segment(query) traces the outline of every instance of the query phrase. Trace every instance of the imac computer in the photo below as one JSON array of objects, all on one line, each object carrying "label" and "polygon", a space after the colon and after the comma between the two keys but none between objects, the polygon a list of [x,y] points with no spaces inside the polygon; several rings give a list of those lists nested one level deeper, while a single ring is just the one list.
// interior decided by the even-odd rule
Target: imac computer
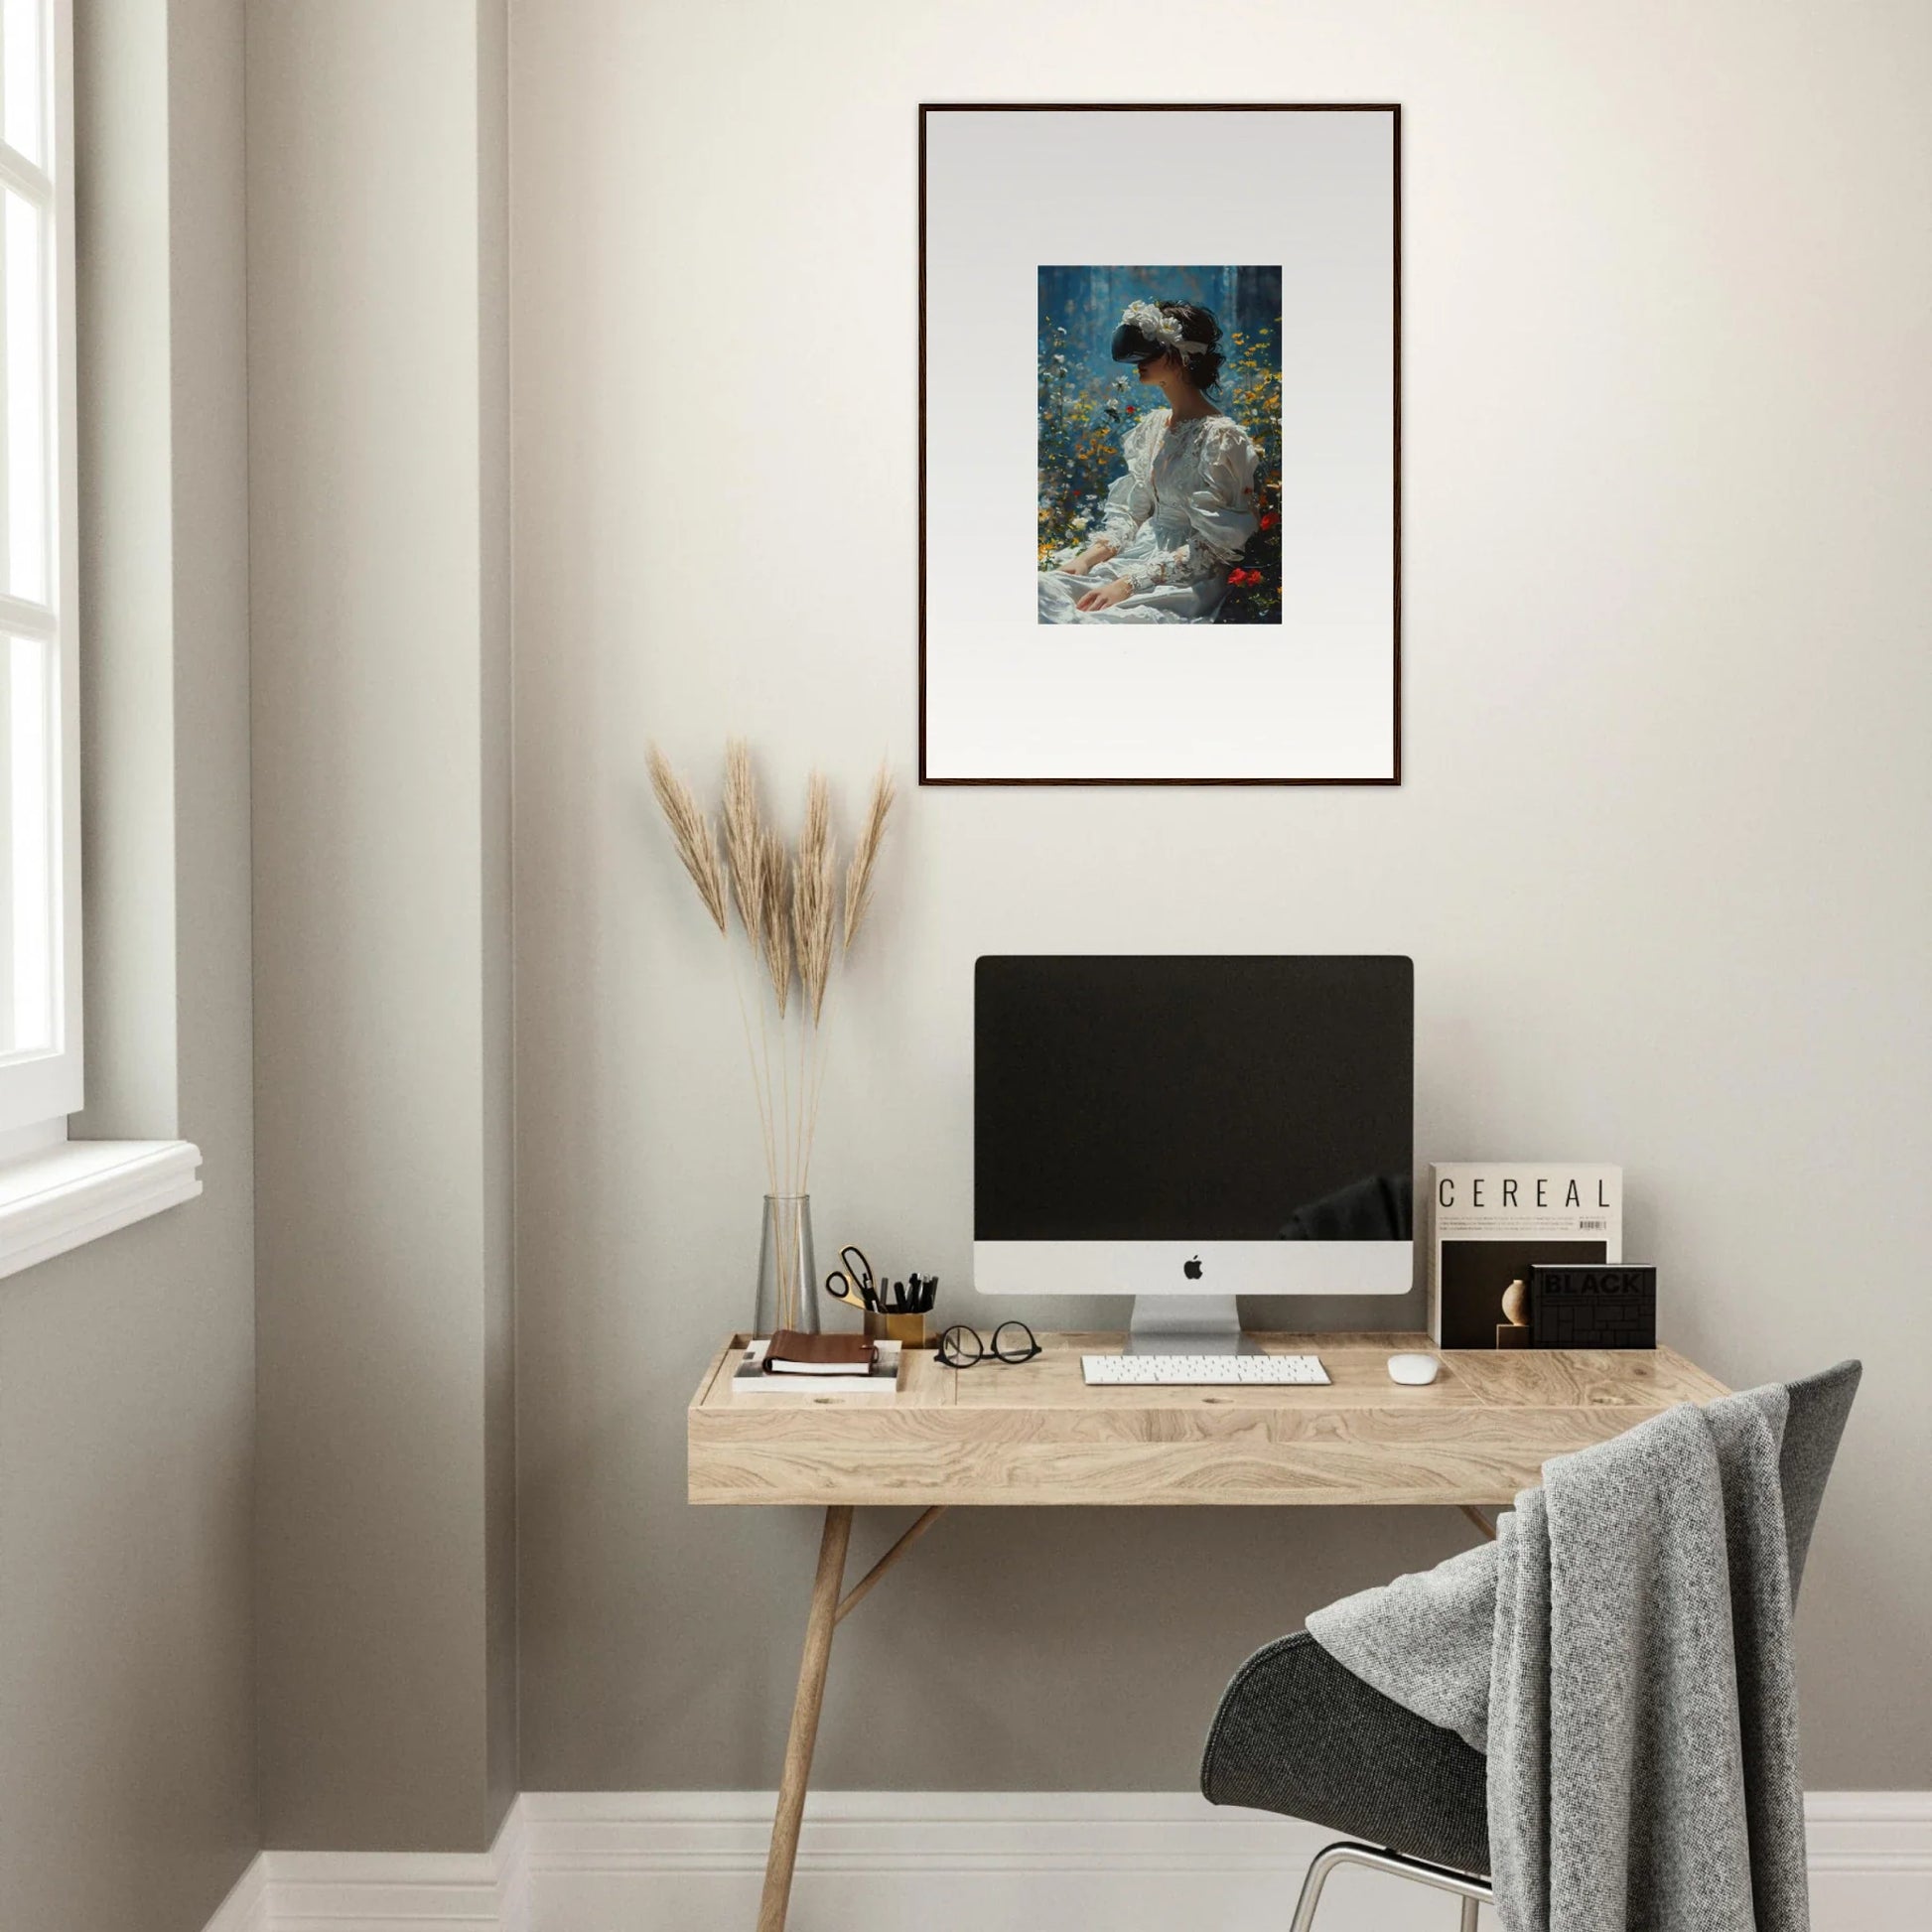
[{"label": "imac computer", "polygon": [[1130,1348],[1207,1353],[1240,1347],[1236,1295],[1399,1295],[1412,1286],[1413,964],[1405,956],[985,956],[976,963],[974,1285],[990,1295],[1133,1295]]}]

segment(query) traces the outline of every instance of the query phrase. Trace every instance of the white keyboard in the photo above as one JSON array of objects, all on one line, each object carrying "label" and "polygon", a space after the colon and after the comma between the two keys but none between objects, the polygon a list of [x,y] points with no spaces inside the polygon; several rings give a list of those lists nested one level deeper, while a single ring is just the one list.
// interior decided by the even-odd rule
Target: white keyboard
[{"label": "white keyboard", "polygon": [[1082,1358],[1085,1384],[1104,1386],[1246,1386],[1326,1385],[1331,1380],[1316,1356],[1305,1354],[1085,1354]]}]

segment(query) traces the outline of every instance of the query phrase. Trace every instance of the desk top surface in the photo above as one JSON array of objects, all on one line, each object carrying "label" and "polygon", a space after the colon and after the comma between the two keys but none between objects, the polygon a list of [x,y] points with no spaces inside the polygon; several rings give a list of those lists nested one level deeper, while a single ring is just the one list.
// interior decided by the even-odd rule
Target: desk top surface
[{"label": "desk top surface", "polygon": [[[1252,1337],[1265,1351],[1315,1353],[1331,1377],[1329,1386],[1087,1387],[1079,1355],[1120,1349],[1120,1333],[1041,1333],[1043,1353],[1033,1362],[946,1369],[930,1351],[908,1351],[897,1396],[733,1397],[728,1380],[747,1338],[734,1335],[710,1362],[688,1411],[689,1499],[695,1503],[984,1505],[1502,1504],[1538,1481],[1543,1460],[1611,1437],[1681,1401],[1703,1402],[1725,1392],[1723,1384],[1674,1351],[1439,1351],[1420,1333],[1262,1334]],[[1440,1353],[1443,1367],[1435,1384],[1407,1388],[1389,1380],[1387,1357],[1401,1351]]]}]

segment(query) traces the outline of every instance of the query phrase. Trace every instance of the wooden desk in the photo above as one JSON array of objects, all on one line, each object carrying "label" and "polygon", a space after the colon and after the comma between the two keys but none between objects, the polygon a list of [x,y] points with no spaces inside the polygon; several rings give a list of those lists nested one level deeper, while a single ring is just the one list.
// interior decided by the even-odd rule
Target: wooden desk
[{"label": "wooden desk", "polygon": [[[1538,1481],[1545,1459],[1608,1439],[1682,1401],[1705,1402],[1727,1391],[1675,1351],[1445,1351],[1438,1381],[1419,1389],[1393,1384],[1385,1369],[1391,1352],[1438,1352],[1418,1333],[1255,1336],[1267,1351],[1316,1353],[1332,1379],[1328,1387],[1086,1388],[1080,1353],[1120,1349],[1120,1334],[1041,1334],[1044,1353],[1030,1363],[947,1370],[927,1351],[909,1351],[897,1397],[801,1395],[734,1400],[728,1382],[747,1337],[735,1335],[710,1363],[687,1412],[689,1501],[709,1505],[783,1504],[824,1507],[825,1519],[758,1929],[782,1932],[833,1629],[948,1506],[1442,1505],[1458,1508],[1487,1535],[1495,1533],[1480,1508],[1505,1504]],[[923,1512],[860,1583],[841,1595],[854,1507],[912,1506]]]}]

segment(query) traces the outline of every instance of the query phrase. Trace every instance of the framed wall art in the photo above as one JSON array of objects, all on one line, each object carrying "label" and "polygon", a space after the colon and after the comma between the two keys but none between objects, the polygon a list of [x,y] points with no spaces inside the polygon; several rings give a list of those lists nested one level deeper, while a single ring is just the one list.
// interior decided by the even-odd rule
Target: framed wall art
[{"label": "framed wall art", "polygon": [[920,781],[926,783],[1397,783],[1400,778],[1399,492],[1400,115],[1395,105],[925,105],[920,108]]}]

